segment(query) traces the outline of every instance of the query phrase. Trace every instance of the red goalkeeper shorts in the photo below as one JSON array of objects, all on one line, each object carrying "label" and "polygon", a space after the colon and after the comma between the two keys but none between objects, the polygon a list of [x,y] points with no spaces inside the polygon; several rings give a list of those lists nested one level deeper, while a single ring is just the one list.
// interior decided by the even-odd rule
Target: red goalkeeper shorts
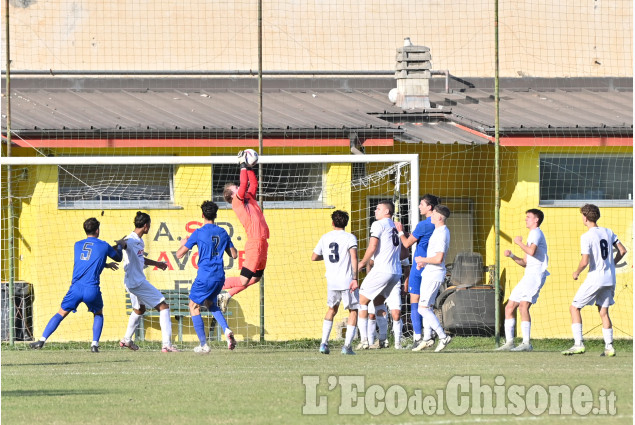
[{"label": "red goalkeeper shorts", "polygon": [[268,249],[268,243],[266,239],[250,239],[246,242],[245,249],[245,259],[243,265],[243,267],[255,273],[260,270],[264,270],[266,266]]}]

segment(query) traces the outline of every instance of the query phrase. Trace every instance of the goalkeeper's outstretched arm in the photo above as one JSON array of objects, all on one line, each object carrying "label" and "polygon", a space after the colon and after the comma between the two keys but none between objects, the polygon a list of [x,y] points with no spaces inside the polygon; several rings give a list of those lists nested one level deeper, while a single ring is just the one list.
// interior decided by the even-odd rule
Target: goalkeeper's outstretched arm
[{"label": "goalkeeper's outstretched arm", "polygon": [[245,196],[247,192],[248,184],[247,168],[241,168],[240,173],[240,182],[237,193],[236,194],[241,200],[245,200]]},{"label": "goalkeeper's outstretched arm", "polygon": [[258,185],[258,181],[256,176],[255,173],[252,168],[247,168],[247,175],[249,183],[247,193],[251,194],[255,200],[256,196]]}]

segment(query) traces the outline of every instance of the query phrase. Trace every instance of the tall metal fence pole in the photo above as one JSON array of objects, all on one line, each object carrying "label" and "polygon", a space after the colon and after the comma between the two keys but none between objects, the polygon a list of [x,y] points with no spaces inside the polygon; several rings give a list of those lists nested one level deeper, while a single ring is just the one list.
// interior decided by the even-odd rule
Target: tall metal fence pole
[{"label": "tall metal fence pole", "polygon": [[[258,123],[259,155],[263,155],[263,92],[262,77],[263,73],[262,66],[262,0],[258,0],[258,100]],[[265,280],[264,275],[259,282],[260,302],[260,342],[264,342],[265,338],[265,319],[264,321],[265,307],[264,303],[265,301],[264,284]],[[262,186],[263,168],[262,164],[259,164],[259,178],[262,180],[258,186],[260,207],[264,212]]]},{"label": "tall metal fence pole", "polygon": [[499,100],[499,18],[498,11],[499,1],[495,0],[495,12],[494,16],[495,38],[495,136],[495,327],[495,339],[497,347],[500,341],[500,302],[501,298],[500,289],[500,183],[500,151],[499,128],[500,124],[499,117],[499,109],[500,105]]},{"label": "tall metal fence pole", "polygon": [[[8,316],[9,320],[9,342],[12,347],[15,343],[15,317],[14,294],[15,267],[14,258],[14,217],[12,187],[12,168],[9,164],[7,167],[7,191],[8,213],[7,221],[8,253],[8,304],[9,312]],[[9,32],[10,28],[9,23],[9,0],[5,0],[5,39],[6,65],[5,94],[7,110],[6,113],[7,132],[6,136],[7,150],[7,157],[11,157],[11,105],[10,82],[10,43]]]}]

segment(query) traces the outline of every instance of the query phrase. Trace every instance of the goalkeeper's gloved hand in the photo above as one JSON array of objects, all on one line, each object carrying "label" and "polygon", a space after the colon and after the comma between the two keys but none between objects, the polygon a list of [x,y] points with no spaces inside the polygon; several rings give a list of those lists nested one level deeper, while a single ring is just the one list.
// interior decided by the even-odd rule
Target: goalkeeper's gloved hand
[{"label": "goalkeeper's gloved hand", "polygon": [[239,151],[237,155],[238,163],[239,164],[241,169],[243,168],[247,168],[248,166],[246,162],[246,161],[243,149],[240,151]]}]

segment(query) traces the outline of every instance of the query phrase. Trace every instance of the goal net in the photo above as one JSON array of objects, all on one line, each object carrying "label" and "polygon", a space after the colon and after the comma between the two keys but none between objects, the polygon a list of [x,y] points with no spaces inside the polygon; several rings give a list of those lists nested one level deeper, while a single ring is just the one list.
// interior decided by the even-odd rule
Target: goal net
[{"label": "goal net", "polygon": [[[218,192],[226,180],[236,180],[235,151],[263,143],[262,181],[264,209],[272,229],[272,253],[265,277],[263,300],[257,286],[238,293],[229,303],[229,321],[243,340],[269,343],[320,337],[319,324],[326,308],[322,264],[310,262],[310,253],[320,234],[329,229],[329,214],[335,207],[349,210],[363,256],[374,203],[386,196],[396,200],[408,235],[418,217],[413,181],[420,185],[419,195],[436,194],[450,209],[451,244],[447,262],[452,273],[439,296],[441,324],[453,335],[504,335],[504,307],[526,271],[503,252],[524,256],[514,237],[528,238],[524,212],[536,207],[545,213],[541,229],[547,239],[550,275],[531,309],[531,339],[572,339],[569,305],[588,272],[575,282],[571,275],[580,262],[581,206],[595,203],[603,212],[599,225],[613,229],[629,252],[616,266],[615,304],[610,311],[615,338],[633,339],[633,1],[592,1],[584,6],[563,1],[458,1],[265,1],[224,0],[188,2],[170,0],[99,2],[11,0],[2,3],[4,49],[0,49],[2,80],[0,163],[12,156],[12,171],[2,168],[1,282],[3,286],[2,339],[38,337],[71,282],[71,244],[82,236],[81,222],[91,214],[99,218],[108,241],[129,234],[137,209],[150,213],[153,227],[145,239],[150,257],[171,263],[167,271],[146,269],[150,282],[178,298],[195,276],[195,262],[174,259],[179,239],[198,226],[201,201],[212,198],[223,206],[219,216],[240,248],[245,235]],[[127,312],[121,272],[103,271],[106,299],[106,339],[120,339]],[[85,342],[90,336],[90,319],[81,312],[66,319],[55,338]],[[603,338],[603,331],[596,309],[582,309],[584,338]],[[333,155],[348,155],[351,151],[379,157],[380,162],[334,162]],[[147,312],[142,336],[147,341],[158,341],[157,317]],[[173,317],[175,335],[191,338],[190,320],[186,313]],[[322,156],[316,161],[268,162],[277,155]],[[392,168],[408,159],[381,160],[390,155],[418,155],[417,166]],[[229,279],[237,277],[239,260],[227,260]],[[39,164],[16,161],[31,155],[52,162]],[[153,156],[145,162],[121,163],[129,156]],[[520,339],[522,318],[516,310],[515,335]],[[411,322],[404,304],[404,331],[410,333]],[[494,349],[493,339],[483,338],[474,341]],[[493,298],[497,281],[499,300]]]},{"label": "goal net", "polygon": [[[187,307],[189,289],[197,273],[197,248],[180,259],[175,256],[182,239],[202,225],[200,204],[211,199],[220,206],[216,223],[227,231],[239,253],[236,261],[225,255],[226,291],[231,295],[225,316],[238,341],[263,344],[319,339],[326,310],[326,283],[323,263],[310,261],[312,252],[321,235],[331,230],[331,213],[338,209],[349,212],[351,218],[347,229],[357,237],[361,256],[365,250],[374,209],[379,200],[390,199],[396,204],[396,218],[408,226],[418,221],[418,211],[408,206],[418,204],[418,155],[331,155],[271,156],[263,155],[256,169],[259,176],[264,213],[270,229],[269,252],[263,281],[241,290],[238,277],[244,260],[245,231],[222,194],[225,183],[238,181],[240,170],[235,157],[88,157],[14,158],[12,173],[17,201],[14,222],[16,259],[14,266],[15,331],[16,340],[30,341],[39,338],[48,321],[57,311],[70,284],[73,268],[73,243],[86,237],[81,224],[91,216],[101,222],[100,239],[112,243],[134,231],[134,218],[138,210],[149,213],[152,220],[150,231],[144,238],[147,258],[168,263],[165,271],[149,266],[145,270],[148,280],[164,294],[171,308],[174,342],[184,346],[197,340]],[[124,272],[104,269],[101,278],[105,321],[101,341],[118,341],[126,331],[131,304],[123,284]],[[92,335],[93,316],[82,303],[76,313],[66,318],[47,344],[72,341],[88,342]],[[136,335],[137,341],[161,342],[159,314],[149,305]],[[225,340],[212,315],[204,310],[203,315],[210,342]],[[346,311],[336,315],[333,338],[342,337],[342,329],[337,324],[346,319]],[[3,214],[3,236],[7,237],[7,214]],[[9,277],[3,259],[3,282]],[[7,191],[3,189],[3,213],[6,206]],[[3,335],[9,332],[3,317]]]}]

